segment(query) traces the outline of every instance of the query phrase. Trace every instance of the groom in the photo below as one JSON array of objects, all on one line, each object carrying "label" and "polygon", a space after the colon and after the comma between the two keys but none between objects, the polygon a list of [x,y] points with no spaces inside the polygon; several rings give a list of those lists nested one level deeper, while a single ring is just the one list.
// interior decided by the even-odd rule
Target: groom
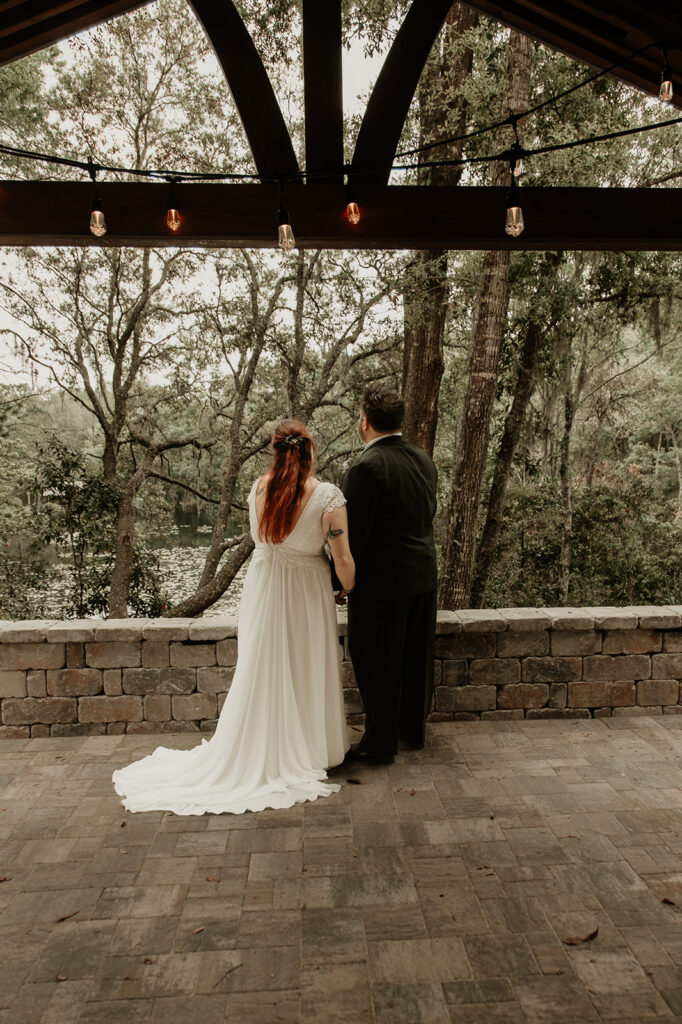
[{"label": "groom", "polygon": [[356,586],[348,597],[348,645],[365,711],[365,734],[347,755],[356,760],[386,764],[393,763],[399,737],[415,750],[424,747],[426,718],[430,709],[433,691],[434,636],[436,625],[436,556],[432,522],[436,509],[437,470],[428,455],[402,438],[401,429],[405,407],[398,393],[379,383],[364,390],[358,430],[366,449],[345,475],[341,488],[347,500],[350,546],[356,565]]}]

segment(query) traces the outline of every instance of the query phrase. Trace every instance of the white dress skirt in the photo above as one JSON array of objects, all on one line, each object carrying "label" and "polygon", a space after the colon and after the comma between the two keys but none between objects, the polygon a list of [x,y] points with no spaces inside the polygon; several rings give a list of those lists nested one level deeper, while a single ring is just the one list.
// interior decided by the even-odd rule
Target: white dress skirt
[{"label": "white dress skirt", "polygon": [[326,768],[341,763],[349,746],[341,686],[336,613],[322,529],[322,514],[346,502],[334,484],[320,483],[314,490],[290,535],[279,545],[263,543],[258,538],[254,483],[249,499],[251,530],[256,546],[244,583],[239,613],[238,658],[234,676],[213,736],[188,751],[158,747],[152,754],[113,773],[113,783],[127,811],[168,810],[180,815],[253,811],[269,808],[283,808],[333,793],[341,787],[327,781]]}]

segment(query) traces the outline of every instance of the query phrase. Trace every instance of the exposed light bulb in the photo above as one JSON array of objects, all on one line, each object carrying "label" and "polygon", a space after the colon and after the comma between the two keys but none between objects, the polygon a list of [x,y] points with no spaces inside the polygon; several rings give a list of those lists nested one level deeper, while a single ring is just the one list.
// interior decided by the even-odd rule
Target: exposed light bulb
[{"label": "exposed light bulb", "polygon": [[278,242],[280,247],[285,251],[289,251],[295,247],[296,243],[292,228],[288,222],[278,223]]},{"label": "exposed light bulb", "polygon": [[356,225],[360,222],[361,216],[360,208],[358,207],[357,203],[351,200],[347,203],[346,210],[346,215],[348,220],[352,225]]},{"label": "exposed light bulb", "polygon": [[90,225],[90,230],[93,235],[97,237],[101,237],[105,235],[107,231],[107,227],[104,214],[102,210],[98,208],[93,208],[91,212]]},{"label": "exposed light bulb", "polygon": [[166,218],[166,224],[169,230],[173,232],[178,232],[181,227],[181,218],[178,210],[173,207],[169,207]]},{"label": "exposed light bulb", "polygon": [[659,91],[659,100],[665,103],[671,103],[674,95],[673,84],[670,75],[669,69],[666,69],[662,78]]},{"label": "exposed light bulb", "polygon": [[522,208],[518,205],[508,206],[506,217],[505,228],[506,233],[512,237],[518,237],[523,231],[525,226]]}]

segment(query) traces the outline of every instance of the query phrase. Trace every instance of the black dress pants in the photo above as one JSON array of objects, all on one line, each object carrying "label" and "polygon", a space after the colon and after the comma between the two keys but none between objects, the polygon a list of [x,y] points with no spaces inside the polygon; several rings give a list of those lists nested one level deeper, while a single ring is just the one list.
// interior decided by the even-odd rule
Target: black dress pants
[{"label": "black dress pants", "polygon": [[425,736],[426,719],[432,702],[434,679],[434,649],[437,602],[436,590],[412,595],[390,595],[379,598],[374,594],[355,591],[348,597],[348,636],[349,650],[365,711],[365,733],[361,742],[362,748],[380,756],[396,753],[398,734],[414,746],[422,746]]}]

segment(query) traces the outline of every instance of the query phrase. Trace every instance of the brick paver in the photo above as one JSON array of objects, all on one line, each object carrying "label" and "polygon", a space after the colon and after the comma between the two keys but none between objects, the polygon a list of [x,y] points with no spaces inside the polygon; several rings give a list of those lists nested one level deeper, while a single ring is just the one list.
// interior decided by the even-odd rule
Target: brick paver
[{"label": "brick paver", "polygon": [[[576,1024],[586,1022],[682,1022],[682,717],[453,723],[430,725],[426,751],[402,753],[392,767],[338,769],[333,774],[343,786],[335,796],[280,812],[183,818],[160,812],[132,815],[123,811],[110,783],[111,771],[154,749],[159,736],[117,736],[7,740],[0,745],[0,1024],[176,1024],[194,1021],[236,1024],[422,1024]],[[163,737],[170,746],[192,746],[197,736]]]}]

